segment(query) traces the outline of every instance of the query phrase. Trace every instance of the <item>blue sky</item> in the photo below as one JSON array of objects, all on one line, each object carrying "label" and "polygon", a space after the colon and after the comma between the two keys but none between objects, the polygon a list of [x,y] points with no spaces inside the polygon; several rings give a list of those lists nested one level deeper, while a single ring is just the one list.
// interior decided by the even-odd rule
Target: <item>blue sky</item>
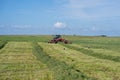
[{"label": "blue sky", "polygon": [[10,35],[11,34],[15,34],[13,35],[20,34],[67,34],[86,35],[103,35],[116,36],[120,36],[120,0],[0,0],[0,33],[1,35],[6,34]]}]

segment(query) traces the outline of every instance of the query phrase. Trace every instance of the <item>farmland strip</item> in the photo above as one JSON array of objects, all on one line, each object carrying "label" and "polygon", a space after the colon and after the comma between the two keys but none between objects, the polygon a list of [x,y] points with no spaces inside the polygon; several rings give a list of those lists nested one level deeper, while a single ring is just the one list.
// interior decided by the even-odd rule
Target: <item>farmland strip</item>
[{"label": "farmland strip", "polygon": [[[101,52],[93,51],[96,49],[92,49],[88,47],[89,48],[86,48],[76,44],[71,44],[69,45],[63,45],[71,49],[73,49],[81,52],[87,55],[92,56],[97,58],[111,60],[116,62],[120,62],[120,56],[116,53],[117,54],[113,53],[115,54],[109,54],[108,52],[108,56],[106,52],[105,54],[103,53],[99,53]],[[106,51],[108,51],[107,49]],[[103,50],[103,49],[102,48],[102,50]],[[104,51],[105,51],[105,50],[104,49]]]},{"label": "farmland strip", "polygon": [[49,70],[45,64],[38,60],[37,60],[36,56],[34,56],[32,52],[32,48],[31,43],[27,42],[8,42],[8,44],[1,50],[0,51],[1,55],[0,53],[0,80],[54,80],[53,78],[52,71]]},{"label": "farmland strip", "polygon": [[88,76],[97,78],[99,80],[120,80],[120,63],[111,61],[109,60],[100,59],[90,56],[89,56],[78,51],[73,49],[68,48],[59,44],[51,44],[43,43],[39,43],[40,46],[41,44],[41,46],[46,53],[47,54],[52,57],[53,57],[57,60],[65,62],[67,65],[72,66],[72,68],[79,72],[80,71],[85,73],[83,74],[86,74]]},{"label": "farmland strip", "polygon": [[58,60],[53,57],[48,55],[41,46],[40,44],[40,47],[37,43],[33,42],[35,43],[32,43],[33,47],[33,51],[34,53],[41,62],[42,60],[42,62],[47,64],[49,68],[55,72],[54,74],[56,78],[56,80],[93,80],[93,78],[88,77],[85,75],[79,70],[80,71],[76,71],[73,69],[74,68],[70,66],[65,63],[66,62],[60,61]]}]

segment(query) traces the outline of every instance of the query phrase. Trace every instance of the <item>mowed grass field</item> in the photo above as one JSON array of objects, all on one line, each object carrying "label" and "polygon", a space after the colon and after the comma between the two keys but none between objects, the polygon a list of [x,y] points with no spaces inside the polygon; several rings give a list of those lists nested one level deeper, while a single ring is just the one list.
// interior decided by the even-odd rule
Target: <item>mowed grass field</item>
[{"label": "mowed grass field", "polygon": [[120,80],[120,38],[118,37],[100,37],[78,36],[64,36],[62,37],[66,39],[72,41],[72,44],[66,44],[60,43],[56,44],[52,44],[46,43],[53,38],[51,37],[53,36],[40,35],[42,36],[21,36],[15,35],[13,36],[0,36],[0,80]]}]

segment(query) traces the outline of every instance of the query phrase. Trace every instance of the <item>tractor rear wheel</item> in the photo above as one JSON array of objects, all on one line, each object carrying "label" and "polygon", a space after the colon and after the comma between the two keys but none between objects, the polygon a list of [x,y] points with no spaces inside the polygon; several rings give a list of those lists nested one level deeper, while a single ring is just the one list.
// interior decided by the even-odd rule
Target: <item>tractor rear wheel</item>
[{"label": "tractor rear wheel", "polygon": [[68,44],[68,41],[66,40],[63,42],[66,44]]}]

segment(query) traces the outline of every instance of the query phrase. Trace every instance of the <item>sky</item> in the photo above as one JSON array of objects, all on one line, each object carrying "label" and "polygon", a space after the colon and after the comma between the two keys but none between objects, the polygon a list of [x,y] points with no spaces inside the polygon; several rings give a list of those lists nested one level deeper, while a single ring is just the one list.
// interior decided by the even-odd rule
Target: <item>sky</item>
[{"label": "sky", "polygon": [[24,34],[30,35],[35,34],[40,35],[38,34],[49,35],[59,34],[72,35],[81,35],[94,36],[101,35],[116,36],[120,36],[120,0],[0,0],[0,35],[26,35]]}]

